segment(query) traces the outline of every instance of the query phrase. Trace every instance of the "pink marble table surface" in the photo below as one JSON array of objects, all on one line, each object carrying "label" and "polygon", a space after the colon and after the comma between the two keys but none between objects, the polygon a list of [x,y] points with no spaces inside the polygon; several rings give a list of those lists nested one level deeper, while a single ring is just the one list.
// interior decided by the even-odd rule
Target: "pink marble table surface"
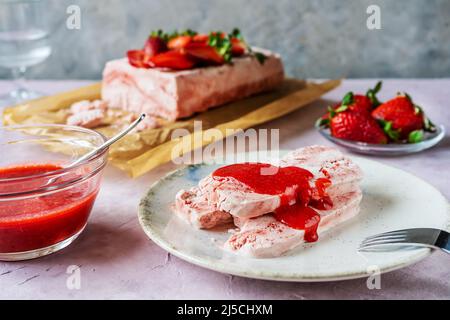
[{"label": "pink marble table surface", "polygon": [[[434,299],[439,298],[450,299],[450,257],[437,251],[430,257],[415,265],[381,276],[381,290],[368,290],[365,279],[338,282],[305,284],[273,282],[248,279],[222,274],[195,266],[168,254],[147,238],[138,223],[137,210],[139,200],[153,182],[169,170],[173,169],[173,165],[165,165],[133,181],[120,171],[111,166],[106,169],[102,188],[86,230],[71,246],[56,254],[30,261],[11,263],[0,262],[0,298],[7,299],[229,299]],[[348,91],[364,92],[370,86],[374,85],[375,80],[346,80],[341,87],[325,95],[323,99],[285,117],[266,124],[261,127],[280,129],[280,148],[291,149],[312,144],[330,144],[313,129],[314,120],[320,115],[327,105],[339,99]],[[405,80],[386,80],[380,97],[385,99],[400,90],[410,93],[426,110],[431,118],[450,129],[450,79],[422,80],[409,79]],[[428,181],[450,199],[450,135],[440,145],[423,153],[401,157],[379,158],[374,159],[410,172]],[[78,87],[90,83],[85,81],[37,81],[28,83],[31,88],[50,94]],[[68,289],[67,282],[70,275],[66,272],[70,265],[80,266],[81,278],[81,289]],[[0,80],[0,95],[11,89],[12,83]]]}]

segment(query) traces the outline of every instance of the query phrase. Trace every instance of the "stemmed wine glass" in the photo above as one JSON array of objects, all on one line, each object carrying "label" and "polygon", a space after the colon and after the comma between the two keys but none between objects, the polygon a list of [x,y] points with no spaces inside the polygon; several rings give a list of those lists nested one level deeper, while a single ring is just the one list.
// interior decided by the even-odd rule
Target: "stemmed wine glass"
[{"label": "stemmed wine glass", "polygon": [[46,0],[0,0],[0,67],[11,69],[12,77],[16,85],[16,89],[9,93],[0,97],[0,103],[3,105],[12,105],[20,103],[27,100],[36,98],[43,95],[30,90],[25,87],[25,74],[28,67],[41,63],[48,58],[52,51],[49,41],[49,34],[48,19],[45,17],[48,10]]}]

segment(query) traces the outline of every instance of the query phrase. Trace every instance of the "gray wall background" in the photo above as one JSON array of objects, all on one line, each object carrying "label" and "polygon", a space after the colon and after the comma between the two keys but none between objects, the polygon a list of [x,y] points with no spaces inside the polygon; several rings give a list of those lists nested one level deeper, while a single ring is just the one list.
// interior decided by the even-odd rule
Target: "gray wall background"
[{"label": "gray wall background", "polygon": [[[141,47],[151,30],[161,28],[169,30],[190,28],[202,31],[222,29],[228,31],[237,25],[252,45],[269,48],[282,54],[288,75],[305,78],[364,77],[450,77],[450,0],[237,0],[95,0],[50,0],[48,9],[49,19],[53,32],[54,53],[46,62],[29,70],[30,78],[71,79],[99,79],[105,62],[111,59],[121,57],[128,49]],[[381,6],[382,30],[369,31],[366,26],[367,8],[371,3]],[[81,30],[67,30],[66,25],[66,7],[75,3],[81,7]],[[0,78],[8,77],[8,70],[0,70]]]}]

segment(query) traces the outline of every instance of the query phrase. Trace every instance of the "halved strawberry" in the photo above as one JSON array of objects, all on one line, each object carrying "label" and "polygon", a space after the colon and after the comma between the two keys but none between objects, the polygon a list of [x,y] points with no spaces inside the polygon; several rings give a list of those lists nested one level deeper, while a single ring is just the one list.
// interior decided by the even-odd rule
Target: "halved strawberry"
[{"label": "halved strawberry", "polygon": [[127,56],[130,64],[135,67],[140,68],[149,68],[152,66],[150,60],[150,56],[146,55],[144,51],[145,50],[130,50],[128,51],[127,52]]},{"label": "halved strawberry", "polygon": [[185,53],[200,60],[217,64],[222,64],[225,62],[224,57],[219,54],[215,48],[210,46],[207,44],[199,42],[192,42],[185,47],[184,50]]},{"label": "halved strawberry", "polygon": [[144,46],[144,53],[150,57],[152,57],[167,50],[167,46],[163,39],[159,37],[154,36],[150,36],[147,40]]},{"label": "halved strawberry", "polygon": [[192,36],[186,35],[181,35],[183,36],[178,36],[168,41],[167,46],[170,49],[178,49],[185,48],[192,40],[193,39]]},{"label": "halved strawberry", "polygon": [[150,59],[151,62],[155,67],[168,68],[176,70],[181,70],[190,69],[195,66],[195,61],[187,55],[182,52],[176,50],[172,50],[164,53],[159,54],[155,56]]}]

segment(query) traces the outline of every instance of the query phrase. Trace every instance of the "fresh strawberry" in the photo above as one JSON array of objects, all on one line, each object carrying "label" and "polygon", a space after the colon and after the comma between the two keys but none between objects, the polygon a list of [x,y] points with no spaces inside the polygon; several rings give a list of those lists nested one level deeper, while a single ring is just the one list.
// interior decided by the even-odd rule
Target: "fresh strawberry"
[{"label": "fresh strawberry", "polygon": [[232,56],[239,56],[243,55],[246,51],[247,48],[245,43],[240,40],[236,38],[232,38],[231,41],[232,45],[231,52]]},{"label": "fresh strawberry", "polygon": [[332,136],[342,139],[377,144],[386,144],[388,139],[385,134],[376,121],[372,118],[368,112],[355,112],[351,110],[345,110],[334,115],[330,122],[330,128]]},{"label": "fresh strawberry", "polygon": [[347,110],[358,112],[371,112],[376,105],[380,104],[376,96],[380,89],[381,89],[382,83],[378,82],[374,88],[368,90],[366,95],[355,94],[352,92],[348,92],[344,97],[341,102],[337,104],[333,107],[328,107],[328,112],[321,117],[317,122],[317,126],[328,126],[331,119],[335,113],[341,112]]},{"label": "fresh strawberry", "polygon": [[167,46],[163,39],[159,37],[154,36],[150,36],[147,40],[144,46],[144,51],[147,56],[152,57],[167,50]]},{"label": "fresh strawberry", "polygon": [[[407,139],[411,142],[418,142],[418,131],[425,129],[425,118],[421,109],[415,105],[409,95],[405,94],[399,94],[397,97],[386,102],[375,109],[372,113],[372,117],[380,121],[387,135],[394,141]],[[411,137],[409,136],[413,133]]]},{"label": "fresh strawberry", "polygon": [[217,64],[223,64],[225,61],[223,56],[219,54],[217,50],[213,47],[212,47],[207,44],[199,42],[193,42],[184,47],[184,52],[189,55],[200,60]]},{"label": "fresh strawberry", "polygon": [[159,54],[155,56],[150,59],[151,63],[156,67],[167,68],[179,70],[191,69],[195,64],[194,60],[184,53],[176,50],[172,50],[164,53]]},{"label": "fresh strawberry", "polygon": [[170,49],[180,49],[186,47],[192,40],[193,39],[192,36],[188,35],[180,35],[182,36],[178,36],[168,41],[167,46]]},{"label": "fresh strawberry", "polygon": [[354,95],[353,100],[348,106],[349,109],[353,111],[364,112],[370,112],[372,108],[372,103],[370,99],[366,96],[362,95]]},{"label": "fresh strawberry", "polygon": [[371,103],[370,99],[365,96],[359,95],[354,95],[352,91],[346,94],[341,102],[332,107],[328,107],[328,112],[321,117],[317,122],[317,126],[324,126],[328,127],[330,123],[331,118],[335,116],[335,114],[348,110],[354,112],[358,112],[369,113],[371,109]]},{"label": "fresh strawberry", "polygon": [[127,52],[127,56],[130,64],[135,67],[140,68],[150,68],[151,64],[150,59],[151,57],[145,54],[144,50],[131,50]]}]

